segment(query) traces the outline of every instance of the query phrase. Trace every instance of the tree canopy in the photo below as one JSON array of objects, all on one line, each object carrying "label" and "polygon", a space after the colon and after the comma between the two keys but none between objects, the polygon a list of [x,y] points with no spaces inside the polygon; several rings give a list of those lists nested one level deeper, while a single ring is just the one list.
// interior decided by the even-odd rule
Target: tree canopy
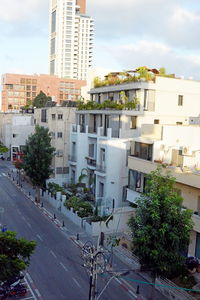
[{"label": "tree canopy", "polygon": [[47,102],[52,101],[52,98],[48,96],[42,91],[40,91],[40,93],[34,98],[33,103],[32,102],[33,107],[40,108],[45,107],[47,103]]},{"label": "tree canopy", "polygon": [[52,172],[51,166],[51,162],[53,157],[53,153],[55,150],[51,145],[51,139],[47,128],[41,127],[37,125],[35,129],[35,134],[30,135],[26,143],[24,151],[23,164],[23,168],[30,179],[33,185],[37,187],[42,187],[45,185],[45,181],[49,178]]},{"label": "tree canopy", "polygon": [[147,176],[147,182],[145,190],[141,197],[137,199],[136,215],[129,220],[129,225],[132,231],[133,247],[133,252],[139,257],[141,265],[152,271],[153,276],[159,275],[170,276],[180,271],[184,261],[184,257],[181,253],[187,250],[189,243],[190,233],[192,229],[192,211],[186,209],[182,210],[182,205],[183,199],[175,188],[175,179],[171,177],[169,173],[163,175],[160,168],[148,175]]},{"label": "tree canopy", "polygon": [[27,266],[28,266],[30,261],[30,257],[34,250],[36,246],[36,242],[34,241],[29,241],[24,238],[19,238],[19,240],[16,236],[16,232],[8,231],[6,232],[0,232],[0,282],[2,282],[8,280],[13,277],[19,275],[20,271],[25,270]]}]

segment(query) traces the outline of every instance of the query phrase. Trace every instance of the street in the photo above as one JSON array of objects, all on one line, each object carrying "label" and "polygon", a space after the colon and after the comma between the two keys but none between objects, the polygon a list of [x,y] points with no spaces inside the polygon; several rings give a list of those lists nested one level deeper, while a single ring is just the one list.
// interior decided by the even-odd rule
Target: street
[{"label": "street", "polygon": [[[50,222],[34,204],[8,179],[5,175],[8,170],[5,165],[0,167],[0,207],[4,207],[4,213],[1,217],[2,224],[6,224],[8,229],[17,232],[19,237],[24,237],[30,240],[37,240],[37,245],[36,250],[31,258],[31,262],[28,270],[29,278],[35,288],[35,293],[36,299],[53,299],[57,300],[68,299],[88,299],[89,285],[89,276],[80,257],[80,250],[72,241],[70,237],[56,227],[54,223]],[[127,293],[127,289],[121,288],[118,280],[112,280],[108,287],[102,295],[100,299],[125,299],[135,299],[134,294]],[[99,278],[98,283],[98,287],[102,290],[109,278]]]}]

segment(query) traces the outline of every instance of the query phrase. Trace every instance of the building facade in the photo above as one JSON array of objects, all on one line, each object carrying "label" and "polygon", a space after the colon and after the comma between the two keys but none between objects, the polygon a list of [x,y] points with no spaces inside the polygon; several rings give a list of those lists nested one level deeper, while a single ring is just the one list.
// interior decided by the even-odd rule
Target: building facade
[{"label": "building facade", "polygon": [[[157,162],[163,161],[169,164],[173,161],[172,166],[176,166],[184,170],[184,174],[176,172],[177,185],[182,188],[186,206],[198,211],[197,189],[198,189],[198,172],[193,175],[189,174],[187,167],[200,168],[198,160],[198,142],[196,138],[199,134],[200,90],[200,83],[194,81],[156,76],[155,81],[147,81],[141,80],[115,85],[97,87],[90,91],[92,101],[97,105],[97,109],[80,110],[76,112],[76,123],[72,126],[71,131],[69,165],[69,179],[76,184],[81,173],[88,175],[84,182],[93,191],[95,200],[101,214],[106,214],[116,208],[128,206],[130,202],[134,202],[142,190],[141,186],[145,184],[145,177],[142,173],[147,173],[156,168]],[[120,104],[124,102],[136,102],[134,109],[121,108],[121,110],[116,109],[114,104]],[[189,254],[194,254],[195,243],[194,239],[190,246]],[[196,197],[194,201],[188,197],[188,191],[196,190],[192,197]],[[195,224],[193,235],[199,236]],[[199,221],[199,217],[195,214],[195,223]],[[165,140],[169,142],[165,147]],[[114,108],[109,108],[112,103]],[[193,158],[193,151],[196,158]]]},{"label": "building facade", "polygon": [[163,166],[163,172],[170,172],[172,176],[176,179],[176,187],[183,198],[183,210],[185,206],[193,211],[193,218],[194,225],[188,250],[188,254],[200,258],[200,145],[196,137],[200,135],[200,125],[189,125],[187,126],[144,124],[142,127],[142,133],[140,137],[134,138],[131,144],[131,148],[130,155],[128,159],[129,175],[127,194],[127,200],[132,203],[135,203],[136,198],[138,198],[145,187],[146,179],[146,175],[157,168],[158,165]]},{"label": "building facade", "polygon": [[88,76],[88,70],[91,66],[92,62],[93,38],[94,28],[94,22],[92,18],[86,15],[86,0],[50,0],[50,9],[49,13],[50,19],[50,24],[49,43],[50,47],[49,60],[49,70],[50,74],[65,78],[69,78],[83,80],[87,80]]},{"label": "building facade", "polygon": [[51,143],[55,150],[54,156],[52,162],[53,174],[51,180],[59,184],[65,183],[69,181],[68,177],[69,175],[68,155],[69,153],[69,140],[71,124],[75,123],[75,108],[67,107],[63,107],[57,106],[55,107],[43,108],[34,110],[34,120],[35,124],[48,128],[51,136]]},{"label": "building facade", "polygon": [[20,159],[20,153],[22,153],[27,140],[29,135],[33,133],[34,133],[35,127],[34,122],[34,118],[32,113],[28,114],[14,113],[0,113],[0,139],[3,144],[10,150],[9,153],[5,153],[3,157],[8,158],[12,161],[15,161],[16,159]]},{"label": "building facade", "polygon": [[58,76],[44,75],[35,75],[13,74],[4,74],[2,77],[2,109],[5,113],[9,109],[13,109],[18,110],[22,107],[26,105],[31,103],[34,98],[38,95],[40,91],[43,91],[47,96],[51,96],[53,101],[57,102],[59,104],[65,101],[71,100],[72,101],[77,101],[81,96],[81,88],[85,86],[87,82],[80,80],[66,79],[56,77]]}]

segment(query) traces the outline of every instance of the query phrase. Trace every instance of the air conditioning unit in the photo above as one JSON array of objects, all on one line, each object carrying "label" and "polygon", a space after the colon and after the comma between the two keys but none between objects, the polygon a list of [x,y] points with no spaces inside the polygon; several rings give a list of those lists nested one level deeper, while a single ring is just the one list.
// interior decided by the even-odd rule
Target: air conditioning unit
[{"label": "air conditioning unit", "polygon": [[183,147],[182,151],[182,155],[188,156],[192,156],[193,152],[192,154],[192,151],[190,147]]}]

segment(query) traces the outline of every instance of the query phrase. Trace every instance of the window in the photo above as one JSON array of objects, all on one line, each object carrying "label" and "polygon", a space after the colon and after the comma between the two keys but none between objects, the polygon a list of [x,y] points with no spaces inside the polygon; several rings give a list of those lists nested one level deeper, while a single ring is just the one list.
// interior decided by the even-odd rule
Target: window
[{"label": "window", "polygon": [[62,138],[63,137],[63,133],[61,132],[57,132],[57,138]]},{"label": "window", "polygon": [[32,86],[32,91],[36,91],[36,86]]},{"label": "window", "polygon": [[63,150],[57,150],[56,156],[59,157],[63,157]]},{"label": "window", "polygon": [[51,55],[55,54],[55,38],[54,38],[52,39],[51,40]]},{"label": "window", "polygon": [[176,125],[182,125],[184,123],[180,122],[176,122]]},{"label": "window", "polygon": [[56,30],[56,10],[53,12],[52,12],[51,27],[51,33],[54,33]]},{"label": "window", "polygon": [[25,78],[21,78],[20,81],[21,84],[25,84]]},{"label": "window", "polygon": [[52,120],[55,120],[56,118],[56,114],[52,114]]},{"label": "window", "polygon": [[135,156],[142,159],[152,161],[152,158],[153,154],[152,156],[153,149],[152,144],[141,143],[139,142],[135,142],[135,152],[134,156]]},{"label": "window", "polygon": [[154,119],[154,124],[159,124],[159,122],[160,120],[158,119]]},{"label": "window", "polygon": [[130,129],[136,129],[137,117],[135,116],[131,116],[130,125]]},{"label": "window", "polygon": [[13,138],[17,137],[17,134],[13,134]]},{"label": "window", "polygon": [[41,122],[47,122],[47,110],[46,109],[42,109],[41,112]]},{"label": "window", "polygon": [[31,79],[26,79],[26,84],[31,84]]},{"label": "window", "polygon": [[58,114],[58,120],[62,120],[63,118],[63,114]]},{"label": "window", "polygon": [[31,90],[31,86],[29,85],[27,85],[26,88],[26,90],[29,90],[27,91]]},{"label": "window", "polygon": [[183,95],[178,95],[178,106],[183,106]]},{"label": "window", "polygon": [[52,60],[50,63],[50,74],[53,75],[54,75],[55,71],[55,60]]},{"label": "window", "polygon": [[26,95],[26,97],[31,97],[31,92],[27,92]]},{"label": "window", "polygon": [[104,183],[100,182],[99,183],[99,197],[103,197],[104,195]]},{"label": "window", "polygon": [[92,157],[93,159],[94,155],[94,144],[89,144],[89,157]]}]

